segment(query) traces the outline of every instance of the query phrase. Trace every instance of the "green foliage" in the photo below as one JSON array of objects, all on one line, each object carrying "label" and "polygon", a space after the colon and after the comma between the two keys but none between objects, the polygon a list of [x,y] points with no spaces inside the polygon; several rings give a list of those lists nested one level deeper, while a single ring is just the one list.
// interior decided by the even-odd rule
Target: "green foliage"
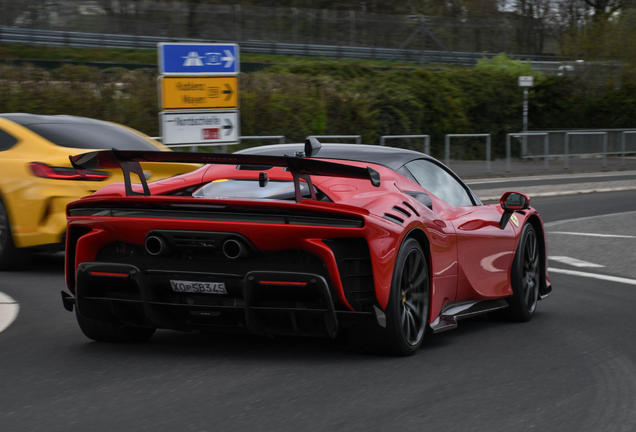
[{"label": "green foliage", "polygon": [[341,63],[334,61],[319,61],[321,62],[279,64],[271,66],[266,71],[270,73],[281,73],[320,76],[322,75],[339,78],[348,79],[360,77],[371,76],[375,73],[371,67],[361,65],[357,63],[348,61]]},{"label": "green foliage", "polygon": [[478,61],[476,68],[480,70],[491,71],[502,71],[513,76],[540,76],[540,73],[533,70],[531,64],[528,62],[523,62],[520,60],[509,59],[504,53],[501,53],[491,59],[484,58]]},{"label": "green foliage", "polygon": [[[241,135],[285,135],[288,142],[299,142],[309,135],[362,135],[363,143],[377,143],[381,135],[431,134],[433,156],[443,157],[444,135],[451,133],[490,133],[493,137],[493,157],[503,157],[505,153],[505,134],[521,130],[522,92],[517,83],[517,74],[529,75],[528,71],[497,67],[458,68],[434,72],[419,69],[381,71],[347,64],[325,63],[308,67],[274,68],[250,74],[241,74]],[[112,121],[130,126],[152,136],[159,135],[156,72],[146,69],[132,71],[116,68],[101,70],[80,66],[67,66],[50,72],[30,66],[0,66],[0,112],[20,112],[79,115]],[[571,77],[540,77],[530,92],[529,129],[568,128],[617,128],[632,127],[636,113],[636,72],[628,70],[608,82]],[[483,158],[484,146],[481,138],[473,147],[465,140],[463,158]],[[391,144],[422,150],[422,140],[391,142]]]},{"label": "green foliage", "polygon": [[67,66],[53,71],[48,71],[30,66],[0,66],[0,92],[3,96],[0,100],[0,112],[22,112],[40,114],[60,114],[77,115],[106,120],[124,124],[152,135],[158,135],[156,75],[153,71],[142,70],[126,71],[119,69],[100,70],[83,66]]}]

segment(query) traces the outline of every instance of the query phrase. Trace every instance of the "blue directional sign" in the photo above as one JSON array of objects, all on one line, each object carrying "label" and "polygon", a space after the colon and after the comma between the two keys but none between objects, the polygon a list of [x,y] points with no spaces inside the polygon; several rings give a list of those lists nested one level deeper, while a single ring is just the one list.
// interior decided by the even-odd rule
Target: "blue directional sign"
[{"label": "blue directional sign", "polygon": [[202,75],[237,74],[239,71],[239,48],[237,44],[200,44],[178,43],[158,43],[158,49],[159,65],[160,73],[166,75]]}]

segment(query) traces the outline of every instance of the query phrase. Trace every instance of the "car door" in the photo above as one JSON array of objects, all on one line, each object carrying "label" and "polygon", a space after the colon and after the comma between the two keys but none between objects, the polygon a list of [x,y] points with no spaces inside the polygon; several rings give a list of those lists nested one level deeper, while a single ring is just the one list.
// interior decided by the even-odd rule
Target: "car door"
[{"label": "car door", "polygon": [[472,193],[468,187],[445,167],[435,161],[426,159],[419,159],[404,165],[419,184],[442,201],[433,206],[433,211],[454,227],[457,239],[458,267],[458,284],[456,301],[479,300],[510,295],[509,273],[514,255],[517,228],[511,222],[502,230],[500,226],[500,220],[503,212],[499,205],[483,205]]}]

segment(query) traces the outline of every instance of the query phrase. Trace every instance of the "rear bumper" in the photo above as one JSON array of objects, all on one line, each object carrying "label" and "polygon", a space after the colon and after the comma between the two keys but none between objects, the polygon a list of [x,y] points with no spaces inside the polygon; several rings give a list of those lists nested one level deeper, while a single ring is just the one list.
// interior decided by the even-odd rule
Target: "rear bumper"
[{"label": "rear bumper", "polygon": [[24,248],[30,247],[35,248],[43,246],[48,247],[53,247],[62,250],[65,242],[65,234],[67,227],[66,215],[65,210],[68,203],[82,197],[78,194],[77,196],[43,197],[36,203],[29,203],[28,208],[23,209],[21,213],[18,212],[15,216],[15,222],[12,228],[15,228],[12,233],[14,241],[17,247]]},{"label": "rear bumper", "polygon": [[[216,275],[210,273],[142,271],[134,265],[93,262],[86,262],[78,265],[75,304],[78,313],[87,318],[111,324],[138,327],[152,327],[188,331],[240,330],[263,335],[336,336],[340,327],[374,319],[372,312],[357,312],[336,310],[327,282],[321,275],[306,273],[255,271],[247,273],[242,282],[242,288],[223,294],[176,293],[171,289],[170,280],[186,280],[205,281],[218,280]],[[73,299],[63,292],[65,308],[73,303]]]}]

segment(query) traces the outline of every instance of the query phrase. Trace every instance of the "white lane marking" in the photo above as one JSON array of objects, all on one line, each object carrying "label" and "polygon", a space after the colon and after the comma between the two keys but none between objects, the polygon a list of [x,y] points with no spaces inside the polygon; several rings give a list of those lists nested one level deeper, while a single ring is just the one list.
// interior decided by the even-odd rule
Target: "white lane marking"
[{"label": "white lane marking", "polygon": [[[548,192],[539,192],[535,193],[531,191],[527,191],[527,195],[531,196],[531,198],[540,197],[544,197],[559,196],[579,194],[612,192],[623,191],[636,190],[636,186],[624,186],[626,187],[602,188],[595,189],[573,190],[558,191]],[[500,199],[501,195],[495,196],[481,196],[479,190],[474,190],[474,191],[482,201],[494,201]]]},{"label": "white lane marking", "polygon": [[598,267],[596,268],[605,267],[603,265],[592,263],[565,256],[549,256],[548,259],[559,262],[577,267]]},{"label": "white lane marking", "polygon": [[626,212],[615,213],[600,215],[592,216],[577,218],[563,220],[545,223],[544,226],[546,228],[561,224],[581,221],[594,219],[606,217],[612,217],[614,216],[636,214],[636,211],[630,211]]},{"label": "white lane marking", "polygon": [[621,238],[636,238],[636,236],[624,235],[603,234],[591,233],[566,232],[553,231],[549,231],[548,234],[559,234],[570,235],[585,236],[598,237]]},{"label": "white lane marking", "polygon": [[597,173],[567,174],[538,176],[513,177],[509,177],[489,179],[474,179],[465,181],[466,184],[482,184],[510,182],[525,181],[537,181],[561,179],[593,178],[599,178],[621,176],[631,176],[636,175],[636,171],[623,171],[621,172]]},{"label": "white lane marking", "polygon": [[19,304],[13,299],[4,293],[0,292],[0,332],[4,331],[16,318],[19,312]]},{"label": "white lane marking", "polygon": [[636,285],[636,280],[632,279],[610,276],[584,272],[569,270],[553,268],[548,267],[548,272],[556,273],[560,273],[569,275],[585,277],[598,279],[608,281]]}]

